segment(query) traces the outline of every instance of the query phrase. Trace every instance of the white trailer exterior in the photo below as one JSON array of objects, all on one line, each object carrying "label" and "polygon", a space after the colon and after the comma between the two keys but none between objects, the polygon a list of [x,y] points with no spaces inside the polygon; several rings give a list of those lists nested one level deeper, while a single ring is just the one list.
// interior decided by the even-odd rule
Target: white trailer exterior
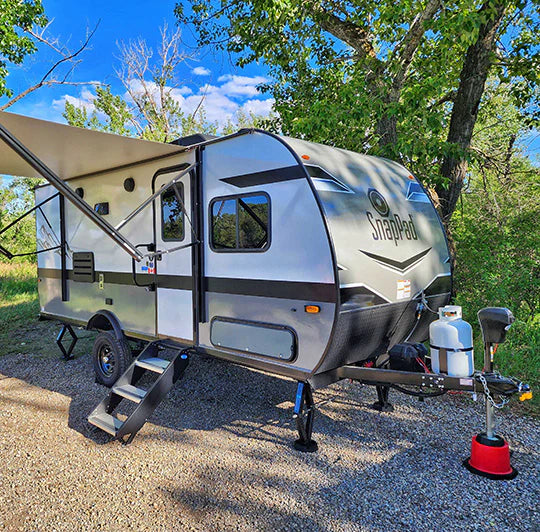
[{"label": "white trailer exterior", "polygon": [[[67,251],[64,275],[60,250],[38,254],[39,295],[42,316],[76,324],[99,327],[101,310],[114,316],[126,337],[146,339],[169,338],[234,362],[321,385],[333,380],[317,376],[346,364],[374,358],[405,339],[424,341],[431,318],[426,311],[417,323],[417,305],[423,296],[436,308],[449,300],[451,276],[448,249],[439,217],[420,183],[398,163],[251,129],[189,146],[164,145],[99,133],[2,113],[1,121],[64,178],[69,187],[114,227],[146,199],[191,166],[195,166],[174,185],[186,208],[184,213],[172,186],[124,226],[120,232],[143,251],[157,249],[162,255],[135,263],[137,285],[132,277],[132,259],[71,203],[66,202],[63,219]],[[36,211],[38,251],[58,244],[61,224],[58,196]],[[36,189],[37,204],[57,194],[51,185]],[[93,263],[87,278],[81,265],[81,253],[92,253]],[[251,239],[260,232],[266,232],[261,243]],[[19,165],[17,173],[36,174]],[[5,152],[7,162],[15,166],[14,158]],[[172,231],[164,229],[167,223],[176,224]],[[235,223],[236,236],[227,233]],[[64,145],[71,142],[69,155]],[[132,191],[125,180],[132,180]]]},{"label": "white trailer exterior", "polygon": [[[65,323],[58,341],[72,323],[99,330],[93,352],[96,379],[112,389],[90,415],[89,422],[128,444],[188,366],[190,354],[197,351],[298,380],[294,411],[299,437],[294,446],[301,451],[314,452],[318,445],[311,439],[315,406],[311,390],[347,377],[377,387],[378,401],[372,406],[381,411],[391,410],[387,395],[391,386],[405,393],[425,397],[439,396],[449,389],[486,394],[486,434],[477,435],[467,469],[490,478],[513,478],[517,473],[510,465],[508,447],[493,431],[493,395],[506,398],[515,393],[531,398],[529,386],[493,371],[493,345],[503,342],[514,317],[507,308],[485,308],[478,313],[485,344],[485,370],[463,377],[431,373],[423,360],[429,324],[435,317],[431,309],[445,306],[451,295],[450,257],[444,230],[435,209],[421,184],[401,164],[256,130],[246,130],[218,139],[183,139],[171,144],[160,144],[0,113],[0,174],[42,176],[51,184],[36,188],[36,218],[40,316]],[[487,471],[477,452],[480,446],[503,449],[504,459]],[[456,340],[454,345],[434,346],[444,358],[473,348]],[[137,357],[132,358],[128,339],[149,341]],[[125,399],[133,409],[124,418],[114,414]],[[12,259],[14,255],[0,244],[0,253]],[[405,389],[403,384],[421,387],[420,393]]]}]

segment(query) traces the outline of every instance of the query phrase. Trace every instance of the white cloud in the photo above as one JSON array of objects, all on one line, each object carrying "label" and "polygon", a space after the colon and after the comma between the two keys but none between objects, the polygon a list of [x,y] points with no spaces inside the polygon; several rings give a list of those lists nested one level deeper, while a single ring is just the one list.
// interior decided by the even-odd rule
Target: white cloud
[{"label": "white cloud", "polygon": [[265,116],[269,115],[275,102],[274,98],[269,98],[261,100],[254,99],[246,101],[242,106],[242,110],[247,113],[253,113],[257,115]]},{"label": "white cloud", "polygon": [[95,106],[93,102],[95,95],[88,90],[82,90],[81,93],[81,97],[75,97],[68,94],[63,95],[58,99],[53,100],[52,105],[55,110],[63,112],[65,108],[65,103],[67,102],[79,108],[84,108],[89,114],[95,110]]},{"label": "white cloud", "polygon": [[200,66],[196,67],[192,70],[192,72],[193,74],[199,76],[207,76],[211,74],[211,71],[208,69],[204,67]]},{"label": "white cloud", "polygon": [[182,87],[177,87],[172,89],[171,93],[173,94],[184,95],[188,95],[193,93],[193,91],[190,87],[186,86],[180,86]]},{"label": "white cloud", "polygon": [[[247,76],[225,75],[218,78],[216,86],[208,84],[195,91],[191,88],[185,85],[177,87],[167,87],[166,91],[179,105],[185,114],[193,113],[202,104],[208,121],[217,122],[219,126],[223,126],[231,119],[234,123],[236,113],[240,108],[245,112],[265,116],[269,114],[274,103],[273,98],[265,98],[257,88],[257,85],[270,81],[262,76]],[[66,94],[53,102],[53,108],[63,112],[66,101],[78,107],[84,108],[90,113],[95,110],[94,100],[96,95],[89,89],[84,87],[77,96]],[[149,81],[145,85],[155,100],[159,104],[159,89],[156,83]],[[144,89],[140,81],[133,79],[130,83],[130,90],[135,93],[142,93]],[[124,96],[128,101],[132,101],[127,91]]]}]

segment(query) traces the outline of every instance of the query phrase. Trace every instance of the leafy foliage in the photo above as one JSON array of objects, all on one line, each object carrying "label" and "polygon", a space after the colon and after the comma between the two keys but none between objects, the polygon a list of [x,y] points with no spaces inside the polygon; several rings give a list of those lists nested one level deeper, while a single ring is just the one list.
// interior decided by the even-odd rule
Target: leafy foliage
[{"label": "leafy foliage", "polygon": [[518,112],[512,104],[512,97],[504,88],[491,85],[486,95],[487,100],[480,118],[475,139],[475,150],[466,190],[452,220],[451,228],[455,241],[457,257],[454,279],[457,295],[456,302],[463,307],[466,320],[474,325],[478,362],[481,358],[481,337],[475,313],[485,306],[502,306],[510,308],[518,319],[510,331],[506,343],[500,346],[496,356],[499,367],[504,372],[528,379],[537,384],[540,367],[540,229],[538,223],[540,215],[540,169],[520,153],[515,143],[525,131]]},{"label": "leafy foliage", "polygon": [[[34,202],[33,188],[42,181],[34,178],[22,178],[18,177],[9,182],[8,186],[2,186],[0,181],[0,229],[5,227],[32,207]],[[13,253],[29,253],[34,252],[36,248],[35,223],[35,216],[32,214],[23,219],[0,237],[0,244],[9,250]],[[28,260],[25,258],[14,259],[20,261]],[[35,261],[35,255],[29,259]]]},{"label": "leafy foliage", "polygon": [[28,0],[22,1],[0,0],[0,96],[10,96],[14,93],[6,85],[9,64],[18,65],[22,63],[25,57],[35,52],[37,48],[34,39],[24,31],[34,26],[43,27],[47,22],[41,0]]},{"label": "leafy foliage", "polygon": [[[264,88],[276,99],[275,109],[279,116],[273,127],[286,134],[340,147],[401,160],[428,184],[441,186],[445,181],[440,172],[440,161],[449,156],[470,157],[457,145],[447,143],[448,130],[465,54],[478,37],[481,26],[494,16],[501,2],[488,0],[480,7],[478,3],[465,0],[444,3],[424,1],[380,2],[373,0],[324,2],[292,0],[253,0],[246,2],[217,2],[210,0],[192,0],[176,4],[176,14],[181,22],[192,24],[198,33],[200,45],[213,45],[235,55],[239,66],[262,60],[269,68],[275,81]],[[536,124],[540,115],[536,97],[539,80],[539,26],[538,5],[525,1],[505,3],[503,20],[498,29],[498,46],[493,75],[511,91],[523,120],[530,126]],[[390,135],[394,124],[397,134]]]}]

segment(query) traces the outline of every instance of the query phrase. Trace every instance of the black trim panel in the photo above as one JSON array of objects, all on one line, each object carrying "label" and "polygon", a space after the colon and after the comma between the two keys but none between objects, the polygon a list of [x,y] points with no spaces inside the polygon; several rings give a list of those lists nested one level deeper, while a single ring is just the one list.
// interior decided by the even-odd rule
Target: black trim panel
[{"label": "black trim panel", "polygon": [[248,279],[232,278],[207,278],[204,279],[205,283],[205,289],[209,292],[231,294],[247,295],[261,297],[267,297],[302,300],[308,301],[336,303],[336,290],[334,284],[326,283],[303,282]]},{"label": "black trim panel", "polygon": [[442,275],[437,277],[434,281],[423,290],[426,297],[439,294],[451,292],[452,282],[451,275]]},{"label": "black trim panel", "polygon": [[295,165],[286,167],[240,175],[221,179],[219,180],[237,187],[242,188],[292,180],[301,179],[305,179],[305,174],[299,166]]},{"label": "black trim panel", "polygon": [[[364,286],[358,286],[356,287],[346,287],[340,289],[340,300],[342,305],[353,300],[362,300],[360,306],[370,306],[386,304],[390,302],[367,288]],[[352,301],[356,302],[360,303],[360,301]]]},{"label": "black trim panel", "polygon": [[[209,292],[229,294],[302,300],[312,302],[323,302],[336,303],[336,298],[335,284],[323,283],[250,279],[228,278],[206,278],[204,280],[204,289]],[[169,288],[187,290],[192,290],[192,276],[161,275],[157,274],[158,288]],[[132,273],[114,272],[96,272],[96,276],[103,274],[105,283],[125,285],[133,285]],[[61,274],[60,269],[53,269],[39,268],[38,277],[52,278],[59,279]],[[138,274],[138,278],[144,281],[154,281],[154,274]],[[73,280],[73,270],[68,270],[68,279]]]}]

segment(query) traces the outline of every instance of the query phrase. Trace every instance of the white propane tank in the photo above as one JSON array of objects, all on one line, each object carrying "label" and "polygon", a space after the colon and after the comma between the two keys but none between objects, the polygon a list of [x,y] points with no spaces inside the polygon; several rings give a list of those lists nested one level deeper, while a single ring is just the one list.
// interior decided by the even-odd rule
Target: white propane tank
[{"label": "white propane tank", "polygon": [[470,377],[474,372],[473,343],[472,329],[471,325],[462,319],[462,307],[448,305],[439,309],[439,319],[431,323],[429,329],[431,358],[432,370],[436,373],[444,373],[454,377]]}]

